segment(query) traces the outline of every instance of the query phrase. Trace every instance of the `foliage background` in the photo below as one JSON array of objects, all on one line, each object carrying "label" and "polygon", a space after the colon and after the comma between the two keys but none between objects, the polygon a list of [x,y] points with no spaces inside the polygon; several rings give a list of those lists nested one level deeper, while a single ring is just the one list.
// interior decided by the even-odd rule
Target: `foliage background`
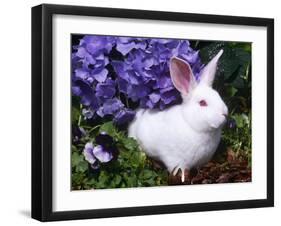
[{"label": "foliage background", "polygon": [[[145,186],[158,186],[172,184],[179,184],[179,180],[170,180],[168,173],[162,166],[147,157],[139,148],[135,140],[126,136],[126,128],[117,126],[106,118],[99,121],[90,122],[84,119],[81,112],[83,107],[77,97],[73,96],[72,105],[72,128],[82,128],[85,133],[72,146],[72,190],[100,188],[140,187]],[[199,49],[202,62],[206,63],[223,47],[224,53],[219,62],[214,88],[218,91],[223,98],[229,109],[230,114],[229,121],[223,132],[222,140],[214,159],[198,172],[190,183],[194,184],[199,183],[214,183],[237,182],[251,181],[251,43],[215,42],[193,40],[190,45],[195,49]],[[99,133],[105,131],[113,138],[119,151],[118,159],[105,164],[101,164],[99,169],[92,169],[84,157],[83,150],[86,143],[90,141],[95,142],[95,138]]]}]

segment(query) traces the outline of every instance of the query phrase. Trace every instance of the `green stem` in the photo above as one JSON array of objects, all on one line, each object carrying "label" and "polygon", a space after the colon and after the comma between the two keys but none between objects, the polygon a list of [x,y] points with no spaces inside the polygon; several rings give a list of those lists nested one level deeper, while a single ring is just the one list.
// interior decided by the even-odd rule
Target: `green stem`
[{"label": "green stem", "polygon": [[93,131],[101,126],[102,125],[98,125],[89,130],[89,133],[93,132]]},{"label": "green stem", "polygon": [[[82,118],[81,114],[79,114],[78,125],[80,128]],[[83,106],[82,105],[81,103],[80,105],[80,111],[81,111]]]},{"label": "green stem", "polygon": [[249,70],[250,64],[248,64],[246,70],[246,75],[245,76],[248,81],[249,74]]},{"label": "green stem", "polygon": [[126,107],[129,108],[129,102],[127,97],[125,97],[126,101]]},{"label": "green stem", "polygon": [[91,129],[93,127],[89,126],[85,126],[84,124],[83,128],[87,129]]}]

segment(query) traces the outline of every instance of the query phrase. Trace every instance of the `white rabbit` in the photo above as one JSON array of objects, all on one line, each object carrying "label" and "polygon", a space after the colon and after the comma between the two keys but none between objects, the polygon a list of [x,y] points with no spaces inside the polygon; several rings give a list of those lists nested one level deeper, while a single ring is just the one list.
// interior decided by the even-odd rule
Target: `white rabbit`
[{"label": "white rabbit", "polygon": [[163,162],[170,173],[177,174],[180,169],[181,173],[181,181],[185,182],[185,171],[195,167],[199,167],[208,162],[212,157],[220,141],[221,135],[221,129],[226,119],[228,112],[227,107],[217,92],[211,87],[215,76],[218,61],[224,50],[220,50],[216,56],[203,68],[200,78],[200,82],[196,82],[195,78],[188,63],[176,57],[171,58],[170,63],[170,72],[172,81],[177,90],[181,93],[183,101],[181,105],[176,105],[162,111],[142,109],[138,110],[135,119],[129,126],[128,134],[137,140],[141,148],[151,157],[159,160]]}]

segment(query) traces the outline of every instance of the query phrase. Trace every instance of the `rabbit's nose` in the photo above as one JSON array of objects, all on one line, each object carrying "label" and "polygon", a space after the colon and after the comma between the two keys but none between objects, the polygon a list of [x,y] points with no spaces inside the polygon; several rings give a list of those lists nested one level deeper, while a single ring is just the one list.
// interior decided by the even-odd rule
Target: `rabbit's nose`
[{"label": "rabbit's nose", "polygon": [[226,107],[222,110],[222,114],[226,119],[228,115],[228,109]]},{"label": "rabbit's nose", "polygon": [[223,113],[222,115],[226,118],[225,119],[226,121],[228,118],[228,114]]}]

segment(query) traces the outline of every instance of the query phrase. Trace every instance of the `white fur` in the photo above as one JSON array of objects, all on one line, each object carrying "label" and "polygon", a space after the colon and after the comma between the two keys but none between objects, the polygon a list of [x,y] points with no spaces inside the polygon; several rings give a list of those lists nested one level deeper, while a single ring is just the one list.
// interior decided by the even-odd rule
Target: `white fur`
[{"label": "white fur", "polygon": [[[221,133],[221,128],[226,118],[227,112],[227,108],[217,92],[210,87],[214,76],[215,71],[212,67],[216,67],[218,59],[222,52],[220,51],[217,55],[205,68],[201,77],[202,81],[198,84],[190,83],[188,94],[182,92],[183,103],[179,105],[173,106],[163,111],[141,109],[137,111],[136,117],[129,127],[128,136],[135,138],[143,150],[151,157],[159,160],[163,162],[167,168],[169,172],[176,174],[180,168],[182,176],[182,181],[184,181],[184,171],[196,167],[200,167],[211,159],[220,141]],[[209,106],[203,107],[198,103],[203,99],[206,101]]]}]

